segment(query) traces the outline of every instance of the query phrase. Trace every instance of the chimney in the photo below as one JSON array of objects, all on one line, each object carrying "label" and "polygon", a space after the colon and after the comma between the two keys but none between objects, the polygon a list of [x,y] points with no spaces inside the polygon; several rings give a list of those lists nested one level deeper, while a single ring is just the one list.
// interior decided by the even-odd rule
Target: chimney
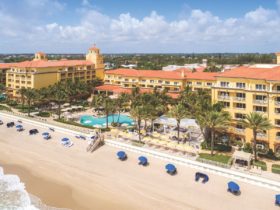
[{"label": "chimney", "polygon": [[277,52],[275,53],[276,57],[276,64],[280,64],[280,52]]}]

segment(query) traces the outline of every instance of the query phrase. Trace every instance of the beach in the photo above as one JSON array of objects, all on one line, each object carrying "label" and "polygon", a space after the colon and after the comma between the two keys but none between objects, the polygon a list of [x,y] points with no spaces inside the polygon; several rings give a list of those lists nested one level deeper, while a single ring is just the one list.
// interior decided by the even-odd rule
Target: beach
[{"label": "beach", "polygon": [[[138,210],[142,209],[163,210],[173,209],[229,210],[239,209],[254,210],[280,209],[274,205],[274,197],[278,192],[238,181],[241,188],[241,196],[235,196],[227,192],[227,183],[231,179],[209,173],[209,182],[205,184],[194,181],[195,169],[179,165],[177,166],[178,174],[174,176],[167,175],[164,166],[169,162],[147,156],[150,163],[148,167],[138,166],[138,154],[127,152],[129,158],[125,161],[119,161],[116,157],[117,148],[104,146],[92,153],[86,153],[87,142],[74,137],[69,134],[56,131],[51,133],[52,139],[48,141],[43,140],[41,133],[49,130],[39,127],[28,124],[23,121],[23,125],[26,130],[18,133],[15,128],[8,128],[4,125],[0,125],[0,165],[4,167],[5,173],[17,174],[25,184],[28,192],[37,196],[47,205],[62,208],[78,210],[104,209],[109,210],[121,209]],[[63,147],[60,143],[62,137],[68,137],[74,142],[74,146],[70,148]],[[39,134],[29,137],[28,130],[35,127],[39,130]],[[0,118],[5,122],[12,121],[4,117]]]}]

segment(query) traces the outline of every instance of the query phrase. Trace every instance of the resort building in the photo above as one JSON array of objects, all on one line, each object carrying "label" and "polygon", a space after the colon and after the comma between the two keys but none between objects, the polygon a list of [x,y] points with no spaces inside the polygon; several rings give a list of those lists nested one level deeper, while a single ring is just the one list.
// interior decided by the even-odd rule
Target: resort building
[{"label": "resort building", "polygon": [[7,93],[12,97],[19,97],[18,90],[22,88],[32,88],[39,89],[57,83],[58,81],[62,81],[79,79],[80,81],[89,82],[96,78],[104,79],[104,71],[103,58],[100,54],[99,49],[95,47],[90,48],[86,56],[86,60],[68,60],[64,59],[60,60],[48,60],[46,54],[42,52],[36,53],[34,59],[31,61],[27,61],[11,64],[6,72],[6,81]]},{"label": "resort building", "polygon": [[175,98],[179,95],[179,92],[183,90],[187,86],[191,87],[192,90],[204,89],[210,91],[212,86],[214,85],[216,73],[202,72],[193,72],[188,69],[178,69],[172,72],[159,70],[158,71],[152,70],[146,70],[124,69],[118,69],[114,70],[110,70],[105,72],[104,85],[97,87],[97,90],[108,93],[110,95],[118,94],[123,93],[127,93],[131,92],[132,88],[139,87],[141,92],[147,92],[152,91],[155,87],[159,90],[167,89],[168,94]]},{"label": "resort building", "polygon": [[236,68],[222,73],[216,76],[216,85],[212,87],[212,98],[213,102],[220,102],[224,104],[225,109],[231,113],[233,120],[232,125],[229,129],[229,133],[237,139],[243,140],[247,142],[251,142],[253,138],[252,130],[243,128],[239,121],[247,114],[251,112],[259,112],[266,116],[273,125],[272,129],[257,134],[258,147],[261,149],[266,149],[270,148],[275,151],[280,149],[280,65],[266,65],[260,64],[256,65]]},{"label": "resort building", "polygon": [[6,73],[12,66],[13,65],[15,64],[13,63],[0,63],[0,83],[7,85],[6,84]]}]

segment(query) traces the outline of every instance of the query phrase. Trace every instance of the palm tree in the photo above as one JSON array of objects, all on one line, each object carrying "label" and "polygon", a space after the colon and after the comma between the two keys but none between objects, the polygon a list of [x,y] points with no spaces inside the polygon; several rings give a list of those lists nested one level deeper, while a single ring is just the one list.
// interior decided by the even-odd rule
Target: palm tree
[{"label": "palm tree", "polygon": [[252,129],[253,133],[253,144],[254,156],[256,162],[257,160],[257,151],[256,144],[257,134],[258,132],[262,132],[265,130],[269,130],[272,126],[268,118],[257,112],[251,112],[245,116],[245,119],[241,121],[242,125],[246,128]]},{"label": "palm tree", "polygon": [[68,95],[65,89],[65,86],[60,82],[59,82],[55,84],[51,87],[51,92],[52,98],[58,105],[58,119],[62,118],[61,117],[61,106],[62,102],[63,102],[68,99]]},{"label": "palm tree", "polygon": [[116,99],[115,103],[117,112],[118,112],[118,116],[117,123],[119,123],[120,115],[121,111],[125,105],[129,102],[129,95],[128,95],[124,93],[123,93]]},{"label": "palm tree", "polygon": [[140,105],[136,106],[133,106],[130,111],[130,113],[132,117],[133,118],[134,118],[137,124],[138,133],[139,141],[141,141],[141,122],[145,112],[144,109],[144,107]]},{"label": "palm tree", "polygon": [[23,87],[19,89],[19,93],[21,97],[22,109],[23,109],[25,101],[25,96],[26,88]]},{"label": "palm tree", "polygon": [[186,118],[189,114],[189,113],[185,107],[182,103],[180,103],[178,104],[173,106],[169,112],[168,111],[168,116],[169,116],[176,119],[177,125],[177,130],[178,128],[177,135],[178,140],[179,142],[180,132],[180,123],[182,119]]},{"label": "palm tree", "polygon": [[30,111],[32,103],[36,98],[37,96],[37,92],[33,89],[29,89],[29,88],[24,91],[24,96],[26,97],[28,108],[28,116],[30,116]]},{"label": "palm tree", "polygon": [[229,113],[225,111],[218,111],[213,108],[213,110],[207,113],[208,114],[204,116],[203,115],[204,119],[200,119],[200,122],[203,122],[204,126],[209,128],[210,129],[211,137],[211,155],[213,155],[214,148],[215,132],[219,130],[226,129],[230,123],[231,118]]}]

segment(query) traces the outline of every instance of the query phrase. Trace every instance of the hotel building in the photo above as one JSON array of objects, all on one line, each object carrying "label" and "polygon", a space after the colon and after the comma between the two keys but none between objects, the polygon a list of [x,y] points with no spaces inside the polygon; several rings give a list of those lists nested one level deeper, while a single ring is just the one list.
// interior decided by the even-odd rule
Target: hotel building
[{"label": "hotel building", "polygon": [[179,95],[179,92],[183,90],[187,85],[193,90],[203,89],[211,91],[211,88],[215,81],[215,77],[218,73],[198,72],[193,72],[189,69],[179,69],[175,71],[149,70],[122,69],[121,69],[114,70],[105,71],[104,84],[105,85],[97,87],[97,91],[104,92],[110,95],[118,95],[121,93],[131,93],[132,88],[139,87],[141,92],[151,92],[155,87],[159,90],[167,89],[169,95],[175,98]]},{"label": "hotel building", "polygon": [[[99,49],[95,47],[90,48],[86,56],[86,60],[68,60],[64,59],[60,60],[48,60],[46,54],[41,52],[36,53],[34,59],[31,61],[26,61],[17,63],[9,64],[9,68],[6,72],[6,83],[7,93],[12,97],[19,97],[18,89],[24,88],[30,88],[39,89],[57,83],[58,81],[62,81],[79,79],[80,81],[89,82],[96,78],[104,79],[104,71],[103,58],[100,54]],[[3,66],[0,65],[1,70]]]}]

